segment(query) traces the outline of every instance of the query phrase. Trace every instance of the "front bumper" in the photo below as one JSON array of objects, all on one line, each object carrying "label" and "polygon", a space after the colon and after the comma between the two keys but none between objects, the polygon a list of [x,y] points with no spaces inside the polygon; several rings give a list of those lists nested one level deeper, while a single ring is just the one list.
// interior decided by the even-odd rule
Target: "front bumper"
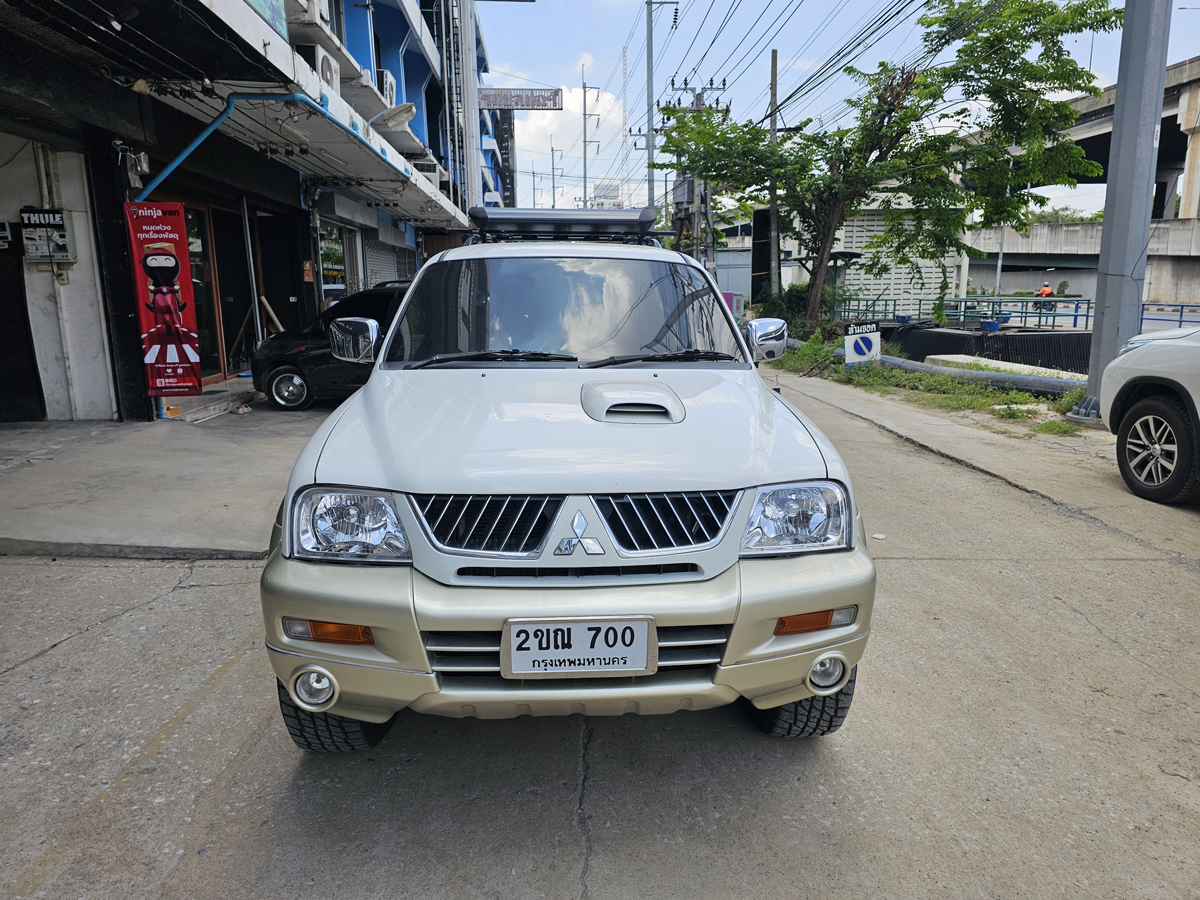
[{"label": "front bumper", "polygon": [[[284,558],[275,550],[262,576],[261,591],[268,652],[275,674],[291,691],[294,678],[307,667],[318,666],[334,676],[340,691],[328,711],[367,721],[384,721],[401,709],[458,717],[503,718],[521,715],[588,715],[653,714],[721,706],[744,696],[760,707],[776,706],[812,695],[806,684],[807,670],[819,655],[833,650],[854,667],[866,649],[874,598],[875,568],[864,548],[780,559],[742,560],[708,581],[597,587],[487,586],[446,586],[410,568],[321,564]],[[660,669],[657,674],[640,678],[608,678],[537,681],[506,680],[498,675],[451,675],[434,672],[424,641],[429,632],[498,632],[508,617],[653,614],[658,627],[723,626],[728,637],[719,664],[684,670]],[[283,616],[368,625],[376,640],[373,646],[326,644],[288,638],[282,631]],[[857,604],[858,616],[852,625],[799,635],[777,636],[772,633],[778,617]]]}]

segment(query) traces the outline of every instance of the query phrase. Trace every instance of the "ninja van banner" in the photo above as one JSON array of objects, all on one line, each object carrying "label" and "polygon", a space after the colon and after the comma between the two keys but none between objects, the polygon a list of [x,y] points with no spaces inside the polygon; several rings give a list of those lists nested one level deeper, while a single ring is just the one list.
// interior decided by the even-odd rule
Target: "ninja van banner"
[{"label": "ninja van banner", "polygon": [[187,244],[186,222],[182,203],[124,203],[125,213],[130,239],[144,363],[149,396],[197,395],[202,393],[195,311]]}]

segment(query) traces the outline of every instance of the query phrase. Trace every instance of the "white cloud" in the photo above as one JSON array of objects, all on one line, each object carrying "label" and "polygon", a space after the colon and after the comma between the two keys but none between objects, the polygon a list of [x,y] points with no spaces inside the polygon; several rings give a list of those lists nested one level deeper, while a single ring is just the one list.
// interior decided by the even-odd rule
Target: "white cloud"
[{"label": "white cloud", "polygon": [[[518,162],[518,205],[527,206],[532,202],[533,172],[537,172],[538,206],[551,206],[550,151],[552,141],[555,152],[557,203],[559,207],[577,206],[583,190],[582,175],[583,88],[563,85],[563,110],[518,112],[516,123],[516,138]],[[589,113],[588,140],[600,142],[588,144],[588,181],[590,198],[598,181],[612,179],[622,181],[622,199],[631,207],[645,204],[645,151],[642,142],[636,145],[631,135],[623,142],[622,109],[619,96],[589,87],[587,104]],[[661,198],[666,173],[656,172],[656,195]]]}]

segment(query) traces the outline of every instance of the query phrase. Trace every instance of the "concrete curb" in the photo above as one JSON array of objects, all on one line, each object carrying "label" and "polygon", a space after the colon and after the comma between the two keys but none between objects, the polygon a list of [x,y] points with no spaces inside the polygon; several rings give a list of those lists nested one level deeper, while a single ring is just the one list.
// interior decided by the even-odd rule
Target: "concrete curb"
[{"label": "concrete curb", "polygon": [[0,537],[0,556],[38,556],[165,560],[263,560],[268,556],[269,550],[242,550],[219,548],[164,547],[93,543],[40,541],[6,538]]}]

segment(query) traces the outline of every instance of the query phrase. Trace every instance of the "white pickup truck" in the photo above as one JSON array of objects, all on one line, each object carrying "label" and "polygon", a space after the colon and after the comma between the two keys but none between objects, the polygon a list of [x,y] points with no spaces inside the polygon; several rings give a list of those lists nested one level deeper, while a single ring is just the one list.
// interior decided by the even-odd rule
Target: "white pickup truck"
[{"label": "white pickup truck", "polygon": [[763,383],[754,360],[783,352],[785,323],[759,320],[740,333],[712,277],[693,259],[659,248],[650,234],[653,211],[471,210],[477,230],[466,246],[435,255],[420,271],[386,336],[368,319],[338,320],[332,328],[335,355],[377,363],[366,385],[337,409],[311,438],[294,467],[260,588],[267,645],[285,723],[298,746],[323,753],[368,747],[383,738],[400,709],[447,716],[659,714],[743,702],[764,731],[785,736],[827,735],[844,723],[870,628],[876,578],[845,466],[832,445],[806,417]]}]

